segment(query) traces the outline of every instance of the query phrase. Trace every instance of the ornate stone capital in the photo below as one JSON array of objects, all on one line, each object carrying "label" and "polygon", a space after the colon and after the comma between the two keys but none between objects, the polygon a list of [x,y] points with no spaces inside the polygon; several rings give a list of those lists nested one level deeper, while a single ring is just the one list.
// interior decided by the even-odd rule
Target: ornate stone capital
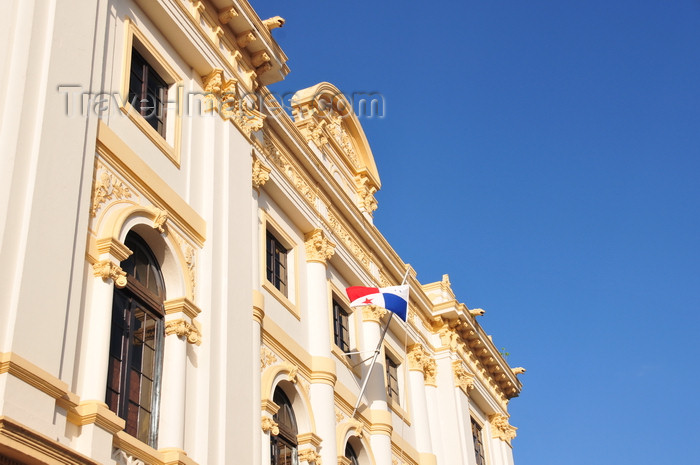
[{"label": "ornate stone capital", "polygon": [[269,180],[270,176],[269,175],[272,169],[262,163],[255,153],[253,153],[252,178],[252,182],[253,186],[257,191],[262,186]]},{"label": "ornate stone capital", "polygon": [[306,449],[299,451],[298,458],[301,461],[305,461],[309,463],[314,463],[317,465],[322,465],[321,456],[315,450],[311,449]]},{"label": "ornate stone capital", "polygon": [[409,370],[415,371],[419,371],[423,372],[424,370],[425,357],[427,357],[427,354],[423,348],[422,344],[412,344],[408,349],[407,358],[408,356],[408,364]]},{"label": "ornate stone capital", "polygon": [[379,323],[383,316],[387,314],[387,310],[384,308],[372,305],[362,307],[362,315],[363,321],[371,321]]},{"label": "ornate stone capital", "polygon": [[305,246],[307,262],[317,262],[325,264],[332,256],[334,254],[336,245],[327,238],[322,229],[316,229],[305,235]]},{"label": "ornate stone capital", "polygon": [[453,371],[455,386],[461,388],[466,394],[469,389],[474,389],[474,375],[468,372],[464,367],[461,361],[453,361]]},{"label": "ornate stone capital", "polygon": [[262,432],[269,433],[275,436],[279,434],[279,428],[277,423],[271,418],[267,416],[262,416],[261,421]]},{"label": "ornate stone capital", "polygon": [[165,321],[165,335],[168,336],[173,334],[179,337],[185,337],[188,343],[199,345],[201,345],[201,325],[194,319],[191,324],[183,319],[177,319],[173,320]]},{"label": "ornate stone capital", "polygon": [[111,279],[117,288],[124,288],[127,283],[126,273],[116,264],[108,260],[103,260],[93,264],[93,268],[94,276],[100,277],[104,280]]},{"label": "ornate stone capital", "polygon": [[516,437],[516,432],[517,428],[510,425],[508,421],[509,416],[497,413],[489,416],[493,438],[500,439],[509,443],[513,439]]},{"label": "ornate stone capital", "polygon": [[437,371],[437,364],[435,360],[431,357],[427,357],[424,363],[424,380],[426,385],[437,387],[436,379]]}]

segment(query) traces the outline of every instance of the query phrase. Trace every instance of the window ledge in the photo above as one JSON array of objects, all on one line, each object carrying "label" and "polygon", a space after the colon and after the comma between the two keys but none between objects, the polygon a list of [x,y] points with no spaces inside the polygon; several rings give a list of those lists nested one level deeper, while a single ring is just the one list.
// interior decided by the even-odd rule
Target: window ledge
[{"label": "window ledge", "polygon": [[[170,145],[163,136],[156,131],[136,110],[129,102],[126,102],[124,106],[121,107],[122,112],[126,114],[136,125],[156,146],[176,167],[180,168],[179,152],[177,148]],[[177,134],[175,139],[179,138],[179,134]]]},{"label": "window ledge", "polygon": [[263,288],[266,290],[288,310],[292,313],[297,320],[302,320],[297,306],[291,301],[271,283],[266,279],[263,283]]}]

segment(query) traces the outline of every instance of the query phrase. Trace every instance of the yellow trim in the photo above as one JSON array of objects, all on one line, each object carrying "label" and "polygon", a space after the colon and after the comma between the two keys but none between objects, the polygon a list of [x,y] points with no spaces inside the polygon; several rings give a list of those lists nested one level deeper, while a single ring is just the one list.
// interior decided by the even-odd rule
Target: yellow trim
[{"label": "yellow trim", "polygon": [[265,314],[264,309],[264,295],[260,292],[254,289],[252,292],[253,296],[252,300],[253,302],[253,319],[260,325],[262,325]]},{"label": "yellow trim", "polygon": [[[262,225],[260,229],[260,244],[263,244],[260,248],[260,265],[262,287],[266,290],[299,320],[301,320],[299,305],[299,275],[298,271],[299,263],[299,248],[297,243],[284,230],[264,209],[259,209],[262,213]],[[273,234],[288,249],[287,256],[292,256],[293,262],[293,270],[287,266],[287,283],[288,295],[292,285],[294,287],[294,293],[293,300],[286,296],[273,285],[267,278],[266,267],[266,249],[267,245],[266,234],[269,228]],[[286,264],[289,265],[289,259]]]},{"label": "yellow trim", "polygon": [[65,405],[78,404],[78,397],[69,390],[68,384],[20,356],[12,352],[0,353],[0,375],[6,373],[28,384],[51,397],[60,401]]},{"label": "yellow trim", "polygon": [[[124,21],[125,31],[125,42],[122,67],[121,97],[120,108],[136,125],[178,168],[180,167],[181,113],[184,97],[183,80],[140,30],[136,26],[131,18],[126,17]],[[172,142],[168,141],[167,126],[165,138],[154,129],[132,106],[128,101],[128,96],[130,76],[131,58],[133,47],[156,62],[148,62],[169,85],[169,95],[174,88],[178,94],[176,98],[179,103],[175,111],[168,111],[168,117],[172,112],[175,116],[174,133],[172,137]],[[138,46],[134,45],[134,36],[138,42]]]},{"label": "yellow trim", "polygon": [[23,463],[34,463],[76,465],[100,465],[98,462],[77,452],[53,439],[35,431],[6,416],[0,416],[0,454]]},{"label": "yellow trim", "polygon": [[206,239],[206,222],[200,215],[126,144],[104,121],[100,120],[98,125],[97,140],[97,152],[103,157],[131,183],[139,188],[145,195],[151,203],[168,211],[172,218],[168,217],[201,247]]},{"label": "yellow trim", "polygon": [[288,362],[283,363],[270,366],[263,372],[261,382],[261,401],[262,405],[273,403],[272,398],[276,384],[274,382],[278,375],[287,373],[288,380],[294,384],[295,391],[302,399],[302,403],[305,405],[309,420],[310,432],[315,434],[317,430],[309,396],[305,389],[301,388],[297,379],[298,373],[298,367]]},{"label": "yellow trim", "polygon": [[[407,425],[411,425],[408,409],[408,395],[407,391],[409,387],[407,377],[404,371],[406,359],[399,354],[399,352],[392,348],[386,340],[383,345],[385,356],[387,355],[398,364],[397,369],[397,375],[400,369],[401,371],[401,391],[399,393],[399,402],[387,396],[387,403],[391,408]],[[388,386],[388,380],[386,377],[386,368],[384,371],[385,386]]]},{"label": "yellow trim", "polygon": [[197,462],[187,456],[185,452],[179,449],[167,448],[156,450],[139,440],[124,431],[120,431],[114,435],[113,442],[113,447],[120,449],[129,455],[146,463],[153,465],[197,465]]},{"label": "yellow trim", "polygon": [[125,420],[119,417],[116,413],[112,412],[104,402],[91,400],[82,402],[79,405],[68,410],[67,418],[70,423],[80,426],[91,424],[95,424],[105,430],[113,434],[123,430],[125,427]]},{"label": "yellow trim", "polygon": [[420,461],[420,455],[418,451],[394,430],[391,435],[391,447],[394,454],[402,458],[412,465],[419,465]]}]

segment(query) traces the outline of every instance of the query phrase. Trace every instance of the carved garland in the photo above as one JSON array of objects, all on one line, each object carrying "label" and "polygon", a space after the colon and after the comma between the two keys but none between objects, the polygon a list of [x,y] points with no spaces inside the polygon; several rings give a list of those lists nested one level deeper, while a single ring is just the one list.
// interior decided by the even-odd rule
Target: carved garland
[{"label": "carved garland", "polygon": [[97,170],[104,170],[96,178],[93,188],[92,200],[90,212],[91,217],[95,217],[100,209],[102,205],[112,200],[121,200],[132,197],[132,191],[125,183],[120,180],[112,173],[108,171],[104,165],[97,163]]}]

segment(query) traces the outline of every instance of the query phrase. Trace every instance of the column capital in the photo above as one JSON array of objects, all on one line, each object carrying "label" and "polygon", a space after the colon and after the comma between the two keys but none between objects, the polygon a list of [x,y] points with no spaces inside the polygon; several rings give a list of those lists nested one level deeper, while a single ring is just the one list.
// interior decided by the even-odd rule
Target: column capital
[{"label": "column capital", "polygon": [[117,288],[123,288],[126,286],[127,282],[126,272],[123,271],[120,266],[109,260],[102,260],[93,264],[93,268],[94,276],[100,277],[104,280],[111,279]]},{"label": "column capital", "polygon": [[173,334],[179,337],[185,337],[187,341],[192,344],[201,345],[201,340],[202,336],[201,329],[201,325],[196,320],[192,320],[191,324],[184,319],[180,318],[178,319],[169,320],[165,322],[165,335],[168,336]]},{"label": "column capital", "polygon": [[336,244],[335,244],[329,240],[321,229],[315,229],[305,235],[305,246],[307,262],[316,262],[324,264],[331,258],[335,251]]},{"label": "column capital", "polygon": [[388,312],[385,308],[372,305],[362,307],[362,317],[364,322],[371,321],[380,323],[381,318]]},{"label": "column capital", "polygon": [[510,425],[508,421],[509,416],[498,413],[489,416],[489,421],[491,425],[492,435],[494,439],[500,439],[509,443],[512,439],[516,437],[516,432],[517,428]]},{"label": "column capital", "polygon": [[460,388],[466,395],[469,390],[474,388],[474,375],[468,372],[464,367],[461,361],[457,360],[452,363],[455,386]]}]

